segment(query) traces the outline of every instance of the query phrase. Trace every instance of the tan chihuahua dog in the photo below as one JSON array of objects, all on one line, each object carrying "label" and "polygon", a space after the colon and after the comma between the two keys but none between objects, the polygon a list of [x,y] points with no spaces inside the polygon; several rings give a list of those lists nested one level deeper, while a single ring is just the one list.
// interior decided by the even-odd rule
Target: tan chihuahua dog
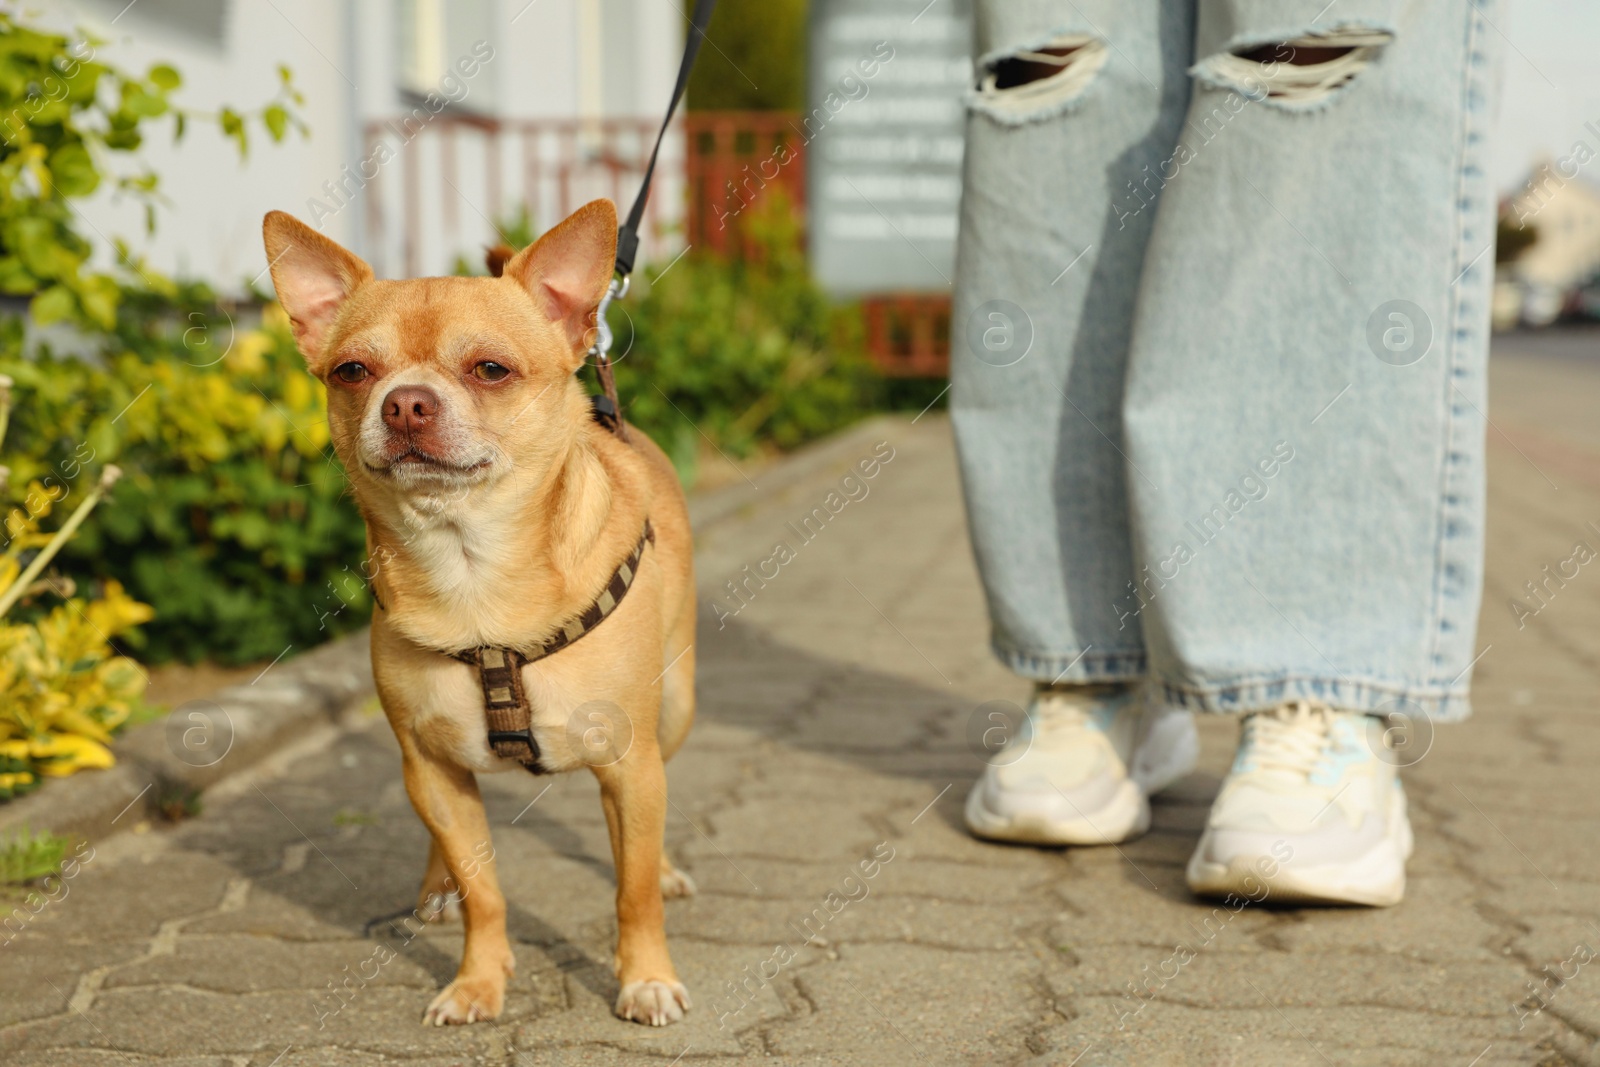
[{"label": "tan chihuahua dog", "polygon": [[[377,281],[365,261],[285,213],[268,213],[263,230],[274,283],[311,372],[326,383],[331,436],[367,524],[375,599],[371,652],[379,696],[400,745],[408,797],[433,837],[418,912],[439,915],[442,901],[460,901],[466,944],[458,975],[427,1007],[424,1023],[468,1023],[498,1016],[513,963],[477,772],[523,772],[523,764],[496,754],[486,724],[489,682],[451,654],[510,649],[532,656],[599,604],[611,613],[578,640],[519,668],[539,767],[554,772],[590,766],[599,781],[616,870],[618,1016],[657,1026],[680,1020],[691,1002],[669,959],[662,898],[694,891],[661,850],[667,802],[664,762],[683,742],[694,716],[694,593],[691,534],[683,495],[671,463],[640,431],[618,437],[592,418],[590,400],[575,378],[613,269],[617,229],[614,205],[595,200],[505,263],[501,277]],[[607,600],[619,573],[630,577],[625,596]]]}]

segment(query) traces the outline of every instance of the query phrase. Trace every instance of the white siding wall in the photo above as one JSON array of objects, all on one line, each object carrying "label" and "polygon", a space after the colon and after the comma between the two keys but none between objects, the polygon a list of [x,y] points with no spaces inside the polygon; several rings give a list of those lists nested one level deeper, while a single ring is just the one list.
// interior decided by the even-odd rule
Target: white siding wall
[{"label": "white siding wall", "polygon": [[[170,205],[160,212],[155,237],[146,237],[139,207],[104,192],[83,208],[98,235],[125,238],[160,270],[208,280],[224,292],[237,293],[266,267],[259,236],[261,215],[276,207],[308,220],[317,213],[324,233],[363,252],[384,272],[397,273],[405,239],[416,243],[422,273],[444,272],[458,253],[474,253],[491,232],[483,216],[500,217],[512,209],[521,186],[513,160],[503,160],[502,204],[485,203],[484,153],[464,140],[458,153],[457,193],[440,181],[438,139],[423,135],[412,142],[426,211],[409,232],[398,204],[383,213],[383,233],[368,233],[366,203],[340,208],[324,188],[366,155],[362,133],[367,122],[408,113],[417,103],[400,93],[402,0],[231,0],[221,44],[184,31],[169,13],[197,0],[167,0],[151,15],[123,0],[47,0],[42,20],[57,28],[83,27],[108,42],[98,53],[113,64],[140,71],[157,61],[171,61],[186,78],[178,98],[190,109],[213,110],[222,103],[254,108],[277,92],[277,64],[287,62],[307,100],[301,111],[313,130],[309,139],[294,135],[278,146],[256,136],[244,163],[212,126],[194,122],[182,144],[172,145],[167,131],[152,136],[140,156],[160,173]],[[439,50],[449,64],[482,24],[491,27],[495,56],[471,82],[463,106],[507,119],[575,119],[587,105],[606,116],[658,116],[670,90],[683,38],[677,7],[662,0],[478,0],[469,7],[490,9],[470,27],[450,26]],[[585,96],[580,8],[595,4],[604,59],[599,97]],[[680,142],[667,148],[656,194],[675,214],[682,195]],[[397,193],[401,159],[386,163],[371,189]],[[454,200],[455,228],[446,230],[447,196]],[[535,212],[541,228],[558,221]],[[454,5],[443,0],[447,21]],[[606,81],[605,69],[622,72]]]}]

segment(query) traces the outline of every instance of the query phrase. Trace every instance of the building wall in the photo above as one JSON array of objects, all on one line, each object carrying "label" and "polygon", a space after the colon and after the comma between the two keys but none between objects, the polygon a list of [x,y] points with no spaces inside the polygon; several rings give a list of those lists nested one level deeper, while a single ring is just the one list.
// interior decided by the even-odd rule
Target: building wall
[{"label": "building wall", "polygon": [[1600,191],[1581,178],[1564,178],[1559,172],[1543,166],[1511,201],[1510,219],[1537,228],[1537,240],[1515,262],[1515,274],[1524,282],[1564,292],[1600,271]]},{"label": "building wall", "polygon": [[[502,203],[486,203],[486,157],[460,143],[453,191],[441,181],[440,119],[459,113],[544,123],[620,115],[659,116],[675,75],[683,35],[676,8],[644,0],[191,0],[52,0],[39,18],[56,29],[82,28],[106,42],[96,54],[115,65],[139,71],[158,61],[172,62],[186,79],[176,99],[195,111],[213,111],[222,104],[254,109],[277,93],[277,64],[288,64],[307,100],[300,110],[312,131],[274,146],[257,130],[245,161],[210,123],[192,122],[182,143],[171,144],[169,122],[149,139],[139,156],[161,175],[168,206],[159,212],[156,233],[146,236],[141,206],[105,190],[82,207],[108,265],[110,239],[123,237],[162,271],[208,280],[225,293],[238,294],[267,267],[260,245],[260,217],[271,208],[290,211],[369,257],[381,273],[395,274],[405,260],[398,251],[410,243],[419,273],[447,272],[458,253],[472,254],[492,236],[490,221],[512,213],[518,190],[515,160],[505,159]],[[442,12],[446,32],[428,54],[450,67],[486,35],[494,51],[458,101],[401,151],[366,184],[352,178],[371,149],[366,133],[369,124],[415,111],[422,99],[401,87],[408,79],[405,26],[413,23],[419,5]],[[408,164],[417,176],[419,197],[430,213],[415,218],[400,210],[401,198],[373,224],[373,198],[395,194]],[[675,143],[665,159],[664,201],[681,199],[681,145]],[[587,48],[582,40],[585,13],[591,30]],[[559,220],[535,215],[541,229]]]}]

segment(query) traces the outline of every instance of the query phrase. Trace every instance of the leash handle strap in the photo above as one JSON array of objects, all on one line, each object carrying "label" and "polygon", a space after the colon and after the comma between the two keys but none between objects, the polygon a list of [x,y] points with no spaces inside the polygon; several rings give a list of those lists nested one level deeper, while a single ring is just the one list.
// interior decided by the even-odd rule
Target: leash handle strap
[{"label": "leash handle strap", "polygon": [[716,0],[696,0],[674,91],[648,163],[639,192],[625,221],[619,228],[615,269],[620,276],[627,277],[633,270],[639,244],[639,233],[658,155],[665,133],[685,91],[688,79],[712,16]]}]

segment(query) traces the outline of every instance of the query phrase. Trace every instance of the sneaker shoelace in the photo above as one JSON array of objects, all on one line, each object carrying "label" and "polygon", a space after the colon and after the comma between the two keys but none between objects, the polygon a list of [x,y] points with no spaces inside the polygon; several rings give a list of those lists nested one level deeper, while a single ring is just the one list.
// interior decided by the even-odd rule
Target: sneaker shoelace
[{"label": "sneaker shoelace", "polygon": [[1327,707],[1298,700],[1270,712],[1255,713],[1245,720],[1238,770],[1276,771],[1304,778],[1312,773],[1325,750],[1333,720],[1333,711]]}]

